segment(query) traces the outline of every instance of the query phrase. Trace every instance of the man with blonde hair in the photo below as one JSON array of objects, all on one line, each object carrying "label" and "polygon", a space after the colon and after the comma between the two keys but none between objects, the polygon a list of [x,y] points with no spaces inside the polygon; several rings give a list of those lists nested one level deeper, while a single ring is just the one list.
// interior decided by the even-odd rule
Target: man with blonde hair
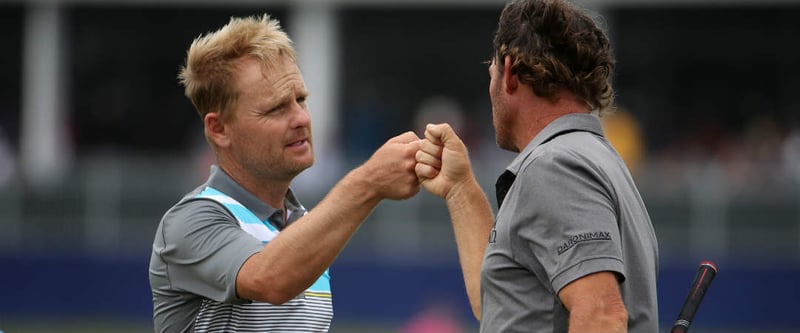
[{"label": "man with blonde hair", "polygon": [[419,192],[419,184],[414,171],[414,155],[419,148],[419,138],[410,131],[392,138],[376,151],[369,160],[346,175],[312,211],[306,211],[290,188],[291,180],[314,163],[310,113],[306,104],[308,93],[297,65],[292,43],[276,21],[265,15],[261,17],[233,18],[223,28],[196,39],[191,45],[180,78],[204,125],[205,135],[216,157],[209,179],[182,199],[165,213],[156,231],[150,263],[149,275],[154,305],[155,332],[324,332],[328,330],[333,312],[328,268],[366,217],[384,199],[405,199]]}]

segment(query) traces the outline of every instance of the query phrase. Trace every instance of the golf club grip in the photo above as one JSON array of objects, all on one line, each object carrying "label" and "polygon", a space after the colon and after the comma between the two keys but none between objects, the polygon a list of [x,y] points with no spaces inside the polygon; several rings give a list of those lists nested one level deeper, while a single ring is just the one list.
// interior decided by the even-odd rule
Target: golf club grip
[{"label": "golf club grip", "polygon": [[717,267],[713,262],[707,261],[701,262],[687,297],[675,322],[670,333],[683,333],[688,332],[689,327],[709,286],[717,273]]}]

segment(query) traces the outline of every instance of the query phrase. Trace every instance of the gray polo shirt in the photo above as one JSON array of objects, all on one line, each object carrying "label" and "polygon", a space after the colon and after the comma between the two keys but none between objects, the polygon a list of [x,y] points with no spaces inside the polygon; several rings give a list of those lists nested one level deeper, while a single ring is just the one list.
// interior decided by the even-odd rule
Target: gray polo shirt
[{"label": "gray polo shirt", "polygon": [[[287,223],[283,222],[283,211],[269,206],[243,188],[218,167],[213,166],[208,181],[184,197],[164,215],[155,235],[149,270],[149,276],[154,305],[154,323],[156,332],[194,332],[201,306],[208,312],[203,316],[230,325],[240,321],[245,324],[250,318],[233,305],[250,304],[250,300],[239,298],[236,293],[236,277],[243,263],[252,255],[262,250],[264,244],[241,228],[233,215],[220,203],[196,196],[207,186],[213,187],[239,202],[263,221],[268,221],[280,230],[305,214],[305,209],[289,190],[285,202],[289,217]],[[232,317],[232,311],[240,312]],[[235,330],[226,327],[227,332]]]},{"label": "gray polo shirt", "polygon": [[603,135],[599,118],[589,114],[569,114],[561,117],[544,128],[512,162],[498,180],[497,189],[499,209],[486,251],[481,274],[481,293],[482,315],[480,331],[488,333],[513,332],[567,332],[568,312],[557,296],[562,287],[583,276],[600,271],[615,271],[629,316],[628,331],[633,333],[658,332],[656,283],[658,256],[656,236],[646,209],[627,167]]}]

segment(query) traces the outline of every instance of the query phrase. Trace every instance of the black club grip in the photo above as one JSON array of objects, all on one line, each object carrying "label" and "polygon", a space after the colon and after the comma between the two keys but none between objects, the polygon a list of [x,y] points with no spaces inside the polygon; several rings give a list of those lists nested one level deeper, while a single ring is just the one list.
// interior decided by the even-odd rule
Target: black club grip
[{"label": "black club grip", "polygon": [[677,318],[671,330],[671,333],[684,333],[688,332],[689,327],[709,286],[716,275],[718,270],[716,265],[712,262],[708,261],[701,262],[696,275],[692,283],[691,288]]}]

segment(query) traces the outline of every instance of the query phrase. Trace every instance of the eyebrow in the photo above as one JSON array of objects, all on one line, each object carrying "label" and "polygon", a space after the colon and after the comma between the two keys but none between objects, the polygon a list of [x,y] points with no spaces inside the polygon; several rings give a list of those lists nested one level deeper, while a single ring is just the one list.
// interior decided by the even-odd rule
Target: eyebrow
[{"label": "eyebrow", "polygon": [[[270,103],[270,109],[273,108],[283,105],[289,98],[292,94],[291,92],[287,92],[280,95],[277,95],[273,103]],[[310,93],[307,88],[301,88],[296,95],[298,97],[307,97],[311,94]]]}]

